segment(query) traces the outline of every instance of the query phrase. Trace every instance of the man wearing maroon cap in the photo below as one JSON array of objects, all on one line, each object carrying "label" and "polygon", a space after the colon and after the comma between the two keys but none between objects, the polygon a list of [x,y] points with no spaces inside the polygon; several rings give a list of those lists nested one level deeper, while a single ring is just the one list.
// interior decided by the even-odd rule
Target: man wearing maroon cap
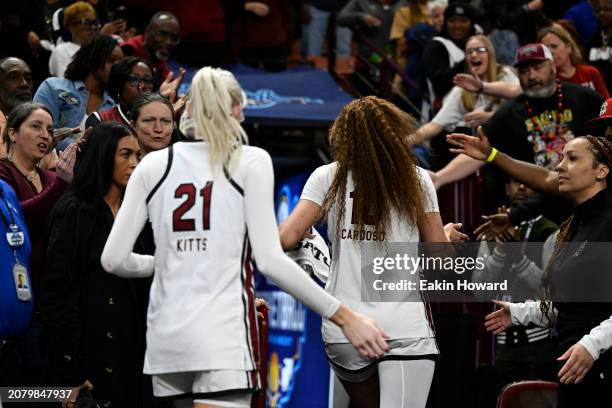
[{"label": "man wearing maroon cap", "polygon": [[587,131],[591,134],[595,136],[603,136],[612,137],[612,98],[608,98],[602,105],[600,111],[599,116],[595,118],[588,121],[586,125]]},{"label": "man wearing maroon cap", "polygon": [[[478,131],[484,133],[496,148],[517,159],[533,163],[554,170],[560,159],[563,147],[566,142],[577,136],[586,134],[585,123],[598,114],[603,98],[593,90],[573,84],[558,82],[551,52],[544,44],[526,44],[517,51],[516,62],[523,94],[503,104],[495,113]],[[543,195],[538,194],[513,209],[507,214],[499,215],[500,221],[517,226],[522,222],[544,212],[548,218],[558,221],[564,216],[556,211],[563,207],[558,201],[550,202]],[[437,187],[458,180],[473,173],[485,164],[464,155],[459,155],[445,167],[432,176]],[[503,202],[503,186],[498,181],[501,175],[499,170],[488,165],[483,173],[485,185],[485,211],[495,211]]]}]

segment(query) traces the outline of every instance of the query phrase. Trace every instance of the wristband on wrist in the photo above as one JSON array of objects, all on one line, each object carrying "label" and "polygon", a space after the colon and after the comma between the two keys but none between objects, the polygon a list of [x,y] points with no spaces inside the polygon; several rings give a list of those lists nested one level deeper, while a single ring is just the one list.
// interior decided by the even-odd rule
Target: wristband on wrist
[{"label": "wristband on wrist", "polygon": [[482,93],[484,89],[484,81],[480,80],[480,86],[477,92],[480,93]]},{"label": "wristband on wrist", "polygon": [[485,161],[488,163],[494,162],[493,161],[498,153],[498,151],[496,148],[492,148],[490,153],[488,157],[487,157]]}]

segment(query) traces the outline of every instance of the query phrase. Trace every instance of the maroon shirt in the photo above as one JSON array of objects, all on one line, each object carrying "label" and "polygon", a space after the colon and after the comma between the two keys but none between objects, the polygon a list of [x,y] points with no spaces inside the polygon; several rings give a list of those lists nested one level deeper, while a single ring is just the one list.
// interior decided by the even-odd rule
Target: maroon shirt
[{"label": "maroon shirt", "polygon": [[157,60],[154,61],[148,50],[144,46],[144,35],[137,35],[121,43],[121,47],[125,55],[135,56],[143,59],[149,62],[153,67],[155,71],[154,74],[160,85],[165,79],[170,71],[165,61]]},{"label": "maroon shirt", "polygon": [[36,193],[36,187],[6,158],[0,160],[0,178],[9,184],[14,190],[19,198],[29,232],[32,251],[30,261],[32,285],[35,297],[38,295],[44,252],[46,219],[52,208],[67,188],[68,184],[51,171],[37,169],[43,188],[40,193]]}]

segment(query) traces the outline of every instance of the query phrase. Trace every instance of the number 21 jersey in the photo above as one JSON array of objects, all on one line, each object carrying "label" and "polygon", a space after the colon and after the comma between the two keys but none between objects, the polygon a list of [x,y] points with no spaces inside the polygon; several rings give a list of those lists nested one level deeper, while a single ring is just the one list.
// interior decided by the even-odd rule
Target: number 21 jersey
[{"label": "number 21 jersey", "polygon": [[257,358],[255,345],[257,334],[251,259],[244,210],[245,203],[241,183],[251,166],[256,164],[263,151],[253,147],[241,147],[240,159],[232,172],[220,167],[213,170],[210,166],[208,142],[197,141],[178,143],[164,150],[152,153],[139,165],[147,167],[146,171],[138,172],[145,186],[147,206],[156,244],[154,281],[152,285],[148,313],[147,350],[144,373],[153,374],[173,372],[224,369],[255,370]]}]

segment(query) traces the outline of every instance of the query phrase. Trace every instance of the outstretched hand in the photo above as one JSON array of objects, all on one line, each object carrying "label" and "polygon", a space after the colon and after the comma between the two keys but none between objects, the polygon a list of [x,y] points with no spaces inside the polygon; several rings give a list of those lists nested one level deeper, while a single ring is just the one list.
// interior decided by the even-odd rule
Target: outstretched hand
[{"label": "outstretched hand", "polygon": [[477,241],[486,240],[494,241],[501,234],[508,230],[512,225],[507,211],[504,211],[505,207],[501,207],[496,214],[481,217],[486,221],[474,231]]},{"label": "outstretched hand", "polygon": [[484,324],[487,331],[492,332],[496,335],[508,329],[513,325],[511,320],[510,307],[511,303],[497,300],[492,301],[501,308],[496,311],[485,316],[485,322]]},{"label": "outstretched hand", "polygon": [[594,363],[594,359],[585,347],[578,343],[577,343],[572,346],[561,356],[556,360],[561,361],[566,361],[558,374],[561,382],[567,384],[575,383],[576,384],[580,382],[592,367]]},{"label": "outstretched hand", "polygon": [[482,129],[482,125],[477,128],[477,137],[469,136],[465,134],[458,133],[454,133],[447,135],[447,143],[457,147],[448,149],[451,153],[464,154],[477,160],[485,161],[492,149],[487,137]]},{"label": "outstretched hand", "polygon": [[454,85],[464,89],[470,92],[478,92],[481,90],[482,82],[480,79],[470,74],[461,73],[455,75],[453,79]]},{"label": "outstretched hand", "polygon": [[469,241],[469,236],[461,232],[460,229],[463,225],[460,223],[447,223],[443,228],[446,236],[449,242],[464,242]]}]

